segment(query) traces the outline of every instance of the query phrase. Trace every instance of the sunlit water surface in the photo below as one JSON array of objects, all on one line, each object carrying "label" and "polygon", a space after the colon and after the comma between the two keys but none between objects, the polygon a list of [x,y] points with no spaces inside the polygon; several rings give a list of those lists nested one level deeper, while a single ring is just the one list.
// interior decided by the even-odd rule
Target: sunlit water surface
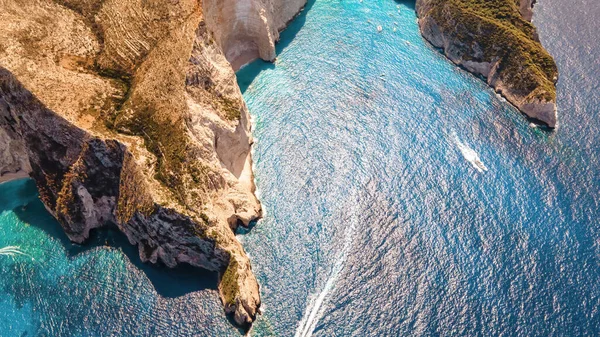
[{"label": "sunlit water surface", "polygon": [[[600,4],[590,0],[573,0],[566,16],[564,5],[546,0],[537,5],[535,18],[543,43],[556,58],[562,76],[559,82],[560,129],[552,133],[537,128],[495,94],[482,81],[456,68],[420,38],[413,7],[398,1],[315,0],[282,36],[275,65],[257,61],[238,72],[238,79],[254,118],[256,185],[267,214],[250,232],[239,234],[261,285],[264,312],[250,334],[257,336],[409,336],[450,335],[473,336],[592,336],[600,334],[600,245],[599,204],[600,170],[599,113],[600,43],[595,38],[600,29]],[[240,336],[224,317],[215,289],[215,276],[185,268],[177,270],[142,265],[123,237],[113,232],[96,233],[90,248],[71,245],[37,199],[34,185],[28,180],[0,185],[0,247],[15,245],[33,257],[0,257],[0,336]]]}]

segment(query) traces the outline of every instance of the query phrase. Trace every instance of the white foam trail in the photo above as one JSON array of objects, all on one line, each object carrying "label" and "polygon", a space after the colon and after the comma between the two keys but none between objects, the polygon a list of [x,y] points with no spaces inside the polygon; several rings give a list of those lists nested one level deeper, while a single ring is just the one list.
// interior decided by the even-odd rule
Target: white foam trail
[{"label": "white foam trail", "polygon": [[0,256],[8,256],[12,257],[19,256],[25,256],[30,257],[33,261],[33,257],[21,251],[19,247],[17,246],[6,246],[8,247],[1,248],[0,251]]},{"label": "white foam trail", "polygon": [[453,133],[454,141],[457,146],[461,152],[461,153],[466,160],[472,164],[472,166],[480,172],[483,172],[488,170],[487,168],[480,159],[476,151],[475,151],[466,144],[462,142],[458,137],[454,131]]},{"label": "white foam trail", "polygon": [[312,296],[301,321],[296,331],[295,337],[310,337],[314,331],[319,320],[322,316],[324,309],[323,305],[325,302],[329,293],[334,289],[339,275],[345,266],[348,255],[352,247],[354,235],[355,233],[357,220],[353,221],[350,221],[350,225],[346,230],[344,234],[344,244],[328,279],[325,285],[316,298]]}]

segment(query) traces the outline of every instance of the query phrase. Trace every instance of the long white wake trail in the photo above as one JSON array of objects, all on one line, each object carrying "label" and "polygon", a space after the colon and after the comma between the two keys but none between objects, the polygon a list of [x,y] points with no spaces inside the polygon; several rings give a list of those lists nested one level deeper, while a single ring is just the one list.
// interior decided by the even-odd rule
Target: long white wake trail
[{"label": "long white wake trail", "polygon": [[310,337],[314,331],[320,318],[321,318],[325,308],[323,305],[326,301],[328,295],[335,287],[339,275],[344,268],[349,254],[353,244],[353,240],[356,228],[357,218],[353,217],[350,222],[350,226],[346,230],[344,234],[344,244],[335,263],[330,275],[325,285],[318,295],[317,297],[311,296],[310,302],[296,331],[295,337]]},{"label": "long white wake trail", "polygon": [[477,152],[461,141],[458,137],[454,131],[453,134],[453,139],[455,143],[459,149],[461,153],[466,160],[471,163],[472,166],[480,172],[483,172],[488,170],[487,168],[481,160]]}]

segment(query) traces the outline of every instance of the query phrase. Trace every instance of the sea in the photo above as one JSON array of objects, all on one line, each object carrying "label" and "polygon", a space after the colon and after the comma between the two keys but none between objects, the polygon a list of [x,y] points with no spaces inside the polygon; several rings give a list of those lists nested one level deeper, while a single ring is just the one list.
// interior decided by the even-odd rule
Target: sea
[{"label": "sea", "polygon": [[[256,61],[237,71],[238,81],[253,118],[253,155],[257,193],[265,210],[264,218],[236,235],[248,253],[261,287],[263,312],[247,335],[258,336],[600,336],[600,38],[600,2],[593,0],[554,1],[539,0],[533,17],[543,44],[554,57],[559,67],[558,96],[559,127],[552,131],[539,126],[526,118],[478,78],[456,67],[420,36],[413,1],[377,0],[310,0],[306,8],[281,35],[276,63]],[[217,275],[185,266],[173,270],[143,263],[123,235],[111,230],[95,231],[88,245],[72,245],[38,199],[35,184],[28,179],[0,184],[0,247],[17,247],[22,254],[0,255],[0,336],[243,336],[225,316],[217,294]]]}]

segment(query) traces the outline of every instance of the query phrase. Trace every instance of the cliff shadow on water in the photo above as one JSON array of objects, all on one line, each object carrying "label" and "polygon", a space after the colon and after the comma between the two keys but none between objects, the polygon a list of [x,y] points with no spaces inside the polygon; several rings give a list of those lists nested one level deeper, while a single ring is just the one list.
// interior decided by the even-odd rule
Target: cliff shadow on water
[{"label": "cliff shadow on water", "polygon": [[406,6],[412,10],[416,10],[416,0],[394,0],[397,4]]},{"label": "cliff shadow on water", "polygon": [[[277,41],[276,48],[276,54],[278,55],[282,53],[289,45],[306,23],[306,15],[312,8],[317,0],[308,0],[305,6],[296,17],[294,17],[284,31],[281,32],[279,41]],[[264,70],[268,69],[272,69],[276,66],[273,62],[269,62],[259,59],[258,59],[244,66],[236,72],[238,85],[243,95],[258,74]]]},{"label": "cliff shadow on water", "polygon": [[24,184],[20,181],[10,182],[2,188],[8,188],[11,193],[3,193],[0,197],[0,212],[11,209],[21,221],[41,230],[47,235],[57,240],[63,247],[66,255],[70,258],[90,252],[96,249],[107,249],[112,248],[121,251],[127,258],[133,266],[145,274],[158,294],[163,297],[172,298],[183,296],[190,293],[207,289],[217,290],[218,278],[217,273],[212,272],[184,264],[172,269],[160,264],[143,263],[139,256],[137,247],[130,244],[124,234],[111,226],[92,230],[89,239],[82,245],[71,242],[60,225],[45,208],[43,204],[38,198],[34,180],[28,179]]},{"label": "cliff shadow on water", "polygon": [[30,179],[11,181],[0,184],[0,188],[2,189],[2,193],[0,193],[0,213],[7,211],[13,210],[17,208],[21,208],[24,204],[28,204],[37,200],[37,188],[34,181]]}]

